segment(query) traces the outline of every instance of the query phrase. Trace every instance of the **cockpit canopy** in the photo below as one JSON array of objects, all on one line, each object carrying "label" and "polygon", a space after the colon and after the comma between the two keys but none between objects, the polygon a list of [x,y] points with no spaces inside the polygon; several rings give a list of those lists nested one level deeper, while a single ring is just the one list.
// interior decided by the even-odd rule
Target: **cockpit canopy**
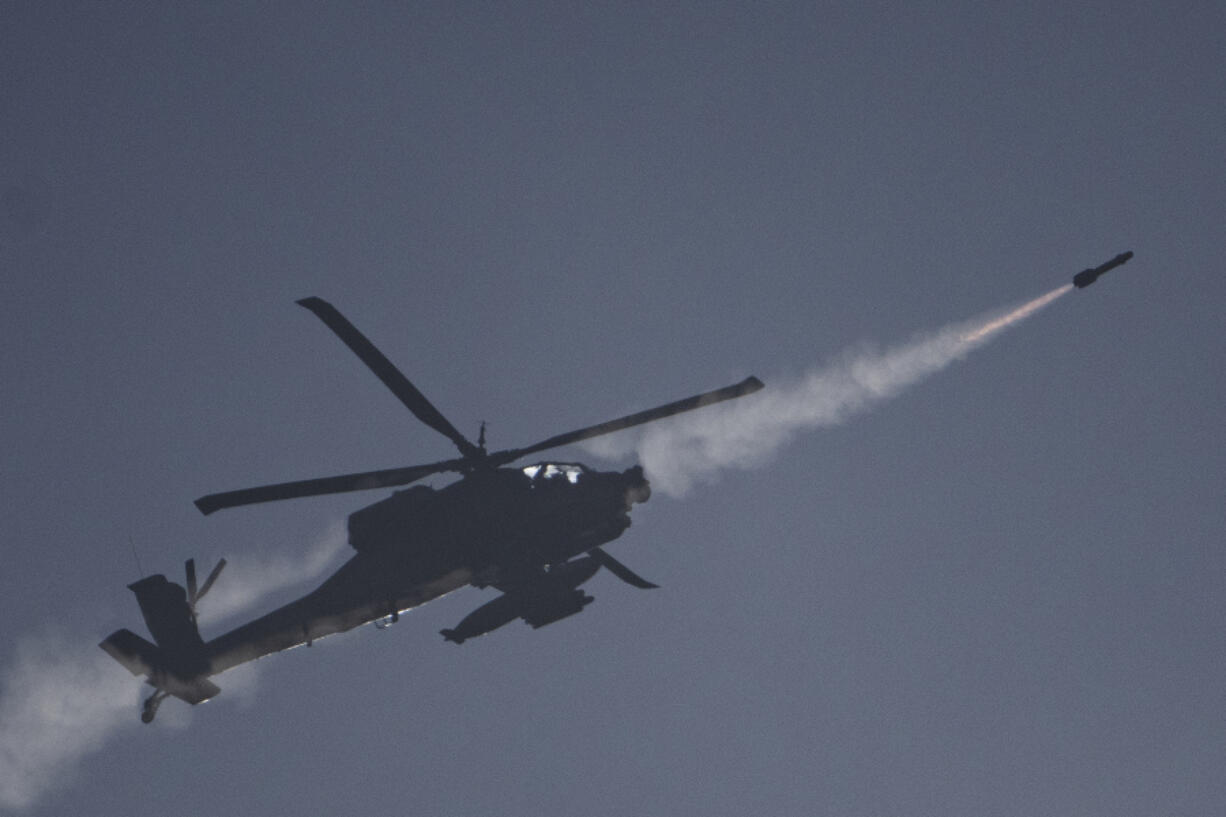
[{"label": "cockpit canopy", "polygon": [[547,480],[564,479],[572,484],[577,484],[584,475],[590,473],[590,469],[579,463],[537,463],[523,468],[522,472],[535,483],[541,480]]}]

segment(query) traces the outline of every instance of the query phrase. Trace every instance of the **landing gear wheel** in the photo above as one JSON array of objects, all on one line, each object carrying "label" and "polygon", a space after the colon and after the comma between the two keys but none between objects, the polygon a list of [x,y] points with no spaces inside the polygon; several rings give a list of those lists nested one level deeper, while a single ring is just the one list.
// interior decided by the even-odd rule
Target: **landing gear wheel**
[{"label": "landing gear wheel", "polygon": [[157,690],[145,700],[141,715],[141,721],[146,724],[151,723],[154,719],[160,703],[170,694],[162,690]]}]

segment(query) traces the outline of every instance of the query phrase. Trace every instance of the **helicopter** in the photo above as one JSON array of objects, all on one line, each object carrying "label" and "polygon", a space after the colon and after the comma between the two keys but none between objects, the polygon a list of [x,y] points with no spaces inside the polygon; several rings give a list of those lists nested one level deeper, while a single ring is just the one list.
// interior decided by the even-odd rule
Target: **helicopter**
[{"label": "helicopter", "polygon": [[[552,437],[525,447],[488,452],[483,422],[476,444],[461,434],[381,351],[330,303],[313,296],[296,302],[316,315],[364,363],[419,421],[451,440],[460,456],[427,464],[274,484],[207,495],[194,501],[204,515],[228,508],[272,501],[374,489],[399,488],[389,496],[348,515],[348,542],[356,553],[311,593],[206,642],[199,634],[195,608],[226,566],[223,558],[198,587],[194,559],[185,562],[186,588],[157,573],[130,584],[155,644],[124,628],[102,640],[100,647],[155,690],[143,703],[141,721],[151,723],[163,699],[173,696],[195,706],[221,692],[210,678],[238,665],[372,622],[380,629],[398,621],[401,614],[466,585],[495,588],[501,594],[440,633],[447,642],[460,644],[520,618],[535,629],[581,612],[594,598],[579,588],[602,568],[634,588],[657,588],[602,548],[630,527],[631,506],[649,500],[651,488],[639,464],[622,471],[599,471],[579,463],[542,461],[521,467],[513,464],[538,453],[750,394],[763,388],[763,382],[752,376],[732,385]],[[458,473],[461,478],[440,488],[411,484],[441,473]]]}]

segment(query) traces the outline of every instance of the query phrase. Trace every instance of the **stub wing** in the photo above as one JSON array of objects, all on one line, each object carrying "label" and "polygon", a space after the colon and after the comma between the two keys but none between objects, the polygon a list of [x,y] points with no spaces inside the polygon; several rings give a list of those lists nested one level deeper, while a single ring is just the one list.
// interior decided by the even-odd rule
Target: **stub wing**
[{"label": "stub wing", "polygon": [[446,641],[461,644],[466,640],[488,633],[518,618],[522,619],[535,629],[581,612],[594,599],[578,588],[595,574],[602,564],[590,555],[556,565],[547,571],[542,567],[528,569],[493,584],[503,594],[470,613],[454,628],[442,629],[440,633]]}]

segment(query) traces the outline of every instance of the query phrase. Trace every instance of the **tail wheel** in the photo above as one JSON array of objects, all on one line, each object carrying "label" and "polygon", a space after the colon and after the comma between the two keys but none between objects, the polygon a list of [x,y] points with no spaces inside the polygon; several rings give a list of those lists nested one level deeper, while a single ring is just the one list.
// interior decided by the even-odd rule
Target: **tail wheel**
[{"label": "tail wheel", "polygon": [[158,689],[144,701],[140,720],[147,725],[153,721],[161,702],[170,694],[166,691]]}]

